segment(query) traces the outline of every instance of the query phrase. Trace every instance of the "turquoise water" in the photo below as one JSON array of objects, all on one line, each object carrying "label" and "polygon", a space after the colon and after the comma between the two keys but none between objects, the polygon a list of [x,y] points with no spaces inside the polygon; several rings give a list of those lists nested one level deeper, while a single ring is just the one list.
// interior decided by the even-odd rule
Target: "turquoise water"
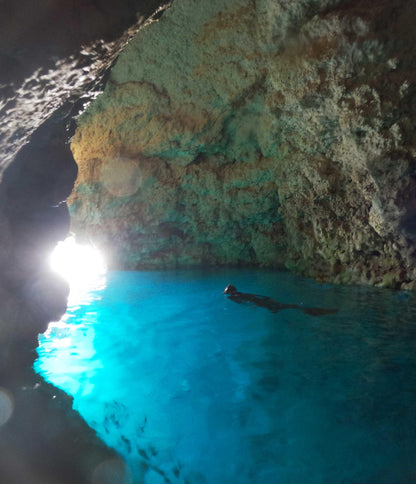
[{"label": "turquoise water", "polygon": [[[285,272],[232,271],[132,272],[109,273],[100,285],[72,303],[62,321],[51,325],[49,331],[41,338],[36,370],[48,380],[74,396],[74,406],[103,439],[126,459],[132,471],[132,482],[148,484],[173,483],[193,484],[416,483],[416,301],[414,295],[370,288],[349,288],[318,284]],[[267,295],[281,302],[340,309],[337,314],[313,317],[296,310],[284,310],[274,315],[264,308],[235,304],[220,293],[229,282],[241,291]]]}]

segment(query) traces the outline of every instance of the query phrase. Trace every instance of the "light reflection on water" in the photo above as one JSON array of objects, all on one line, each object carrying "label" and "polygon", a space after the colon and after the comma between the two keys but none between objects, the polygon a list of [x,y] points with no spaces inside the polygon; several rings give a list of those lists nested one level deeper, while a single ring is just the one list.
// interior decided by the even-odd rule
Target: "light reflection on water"
[{"label": "light reflection on water", "polygon": [[[74,396],[74,405],[105,441],[119,451],[131,466],[137,482],[153,483],[164,482],[198,484],[344,483],[414,483],[416,474],[416,358],[416,302],[413,295],[368,288],[348,288],[322,285],[285,273],[239,271],[109,273],[106,282],[73,302],[62,321],[53,325],[41,339],[36,369],[47,379]],[[243,291],[264,294],[286,303],[339,308],[338,314],[314,318],[294,309],[272,314],[261,308],[237,305],[220,294],[230,281]]]}]

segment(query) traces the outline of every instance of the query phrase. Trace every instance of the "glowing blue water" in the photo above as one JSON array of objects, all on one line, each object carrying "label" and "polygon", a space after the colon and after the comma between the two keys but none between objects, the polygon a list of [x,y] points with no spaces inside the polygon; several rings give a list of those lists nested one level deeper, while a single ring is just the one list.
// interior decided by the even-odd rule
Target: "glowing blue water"
[{"label": "glowing blue water", "polygon": [[[105,287],[91,292],[81,304],[69,308],[66,318],[41,338],[37,371],[50,381],[74,396],[74,406],[107,443],[117,449],[131,466],[136,482],[205,484],[398,483],[416,482],[416,303],[414,295],[373,289],[344,288],[318,284],[286,273],[240,271],[186,272],[109,273]],[[220,294],[230,281],[241,291],[268,295],[282,302],[340,309],[338,314],[313,318],[295,309],[273,314],[262,308],[238,305]]]}]

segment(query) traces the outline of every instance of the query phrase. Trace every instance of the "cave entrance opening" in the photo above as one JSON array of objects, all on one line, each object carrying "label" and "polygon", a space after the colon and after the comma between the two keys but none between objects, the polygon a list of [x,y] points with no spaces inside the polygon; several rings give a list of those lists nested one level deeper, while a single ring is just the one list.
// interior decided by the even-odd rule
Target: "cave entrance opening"
[{"label": "cave entrance opening", "polygon": [[52,269],[66,279],[70,287],[69,303],[75,303],[81,299],[83,294],[87,293],[92,288],[97,288],[105,283],[105,275],[107,272],[107,267],[104,255],[94,246],[90,244],[81,244],[77,242],[75,236],[71,235],[63,241],[59,242],[50,257],[50,265]]}]

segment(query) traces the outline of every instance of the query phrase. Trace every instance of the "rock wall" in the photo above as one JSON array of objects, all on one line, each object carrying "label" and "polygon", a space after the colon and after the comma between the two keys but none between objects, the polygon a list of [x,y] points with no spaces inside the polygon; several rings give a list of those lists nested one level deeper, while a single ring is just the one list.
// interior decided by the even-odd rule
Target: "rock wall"
[{"label": "rock wall", "polygon": [[[0,258],[0,294],[13,294],[30,315],[26,318],[14,318],[10,311],[0,311],[0,346],[16,338],[20,340],[24,333],[31,342],[36,341],[38,333],[44,330],[49,321],[55,319],[65,312],[68,285],[50,272],[48,258],[56,243],[67,236],[69,228],[69,215],[65,200],[72,191],[78,169],[69,147],[69,141],[75,130],[74,118],[102,90],[107,71],[129,39],[145,22],[144,18],[157,10],[161,13],[166,6],[159,0],[132,0],[123,4],[115,5],[107,0],[88,2],[82,0],[33,3],[29,0],[17,4],[11,0],[6,0],[0,4]],[[7,308],[8,300],[0,305]]]},{"label": "rock wall", "polygon": [[415,280],[415,133],[415,32],[411,19],[415,18],[416,6],[413,1],[271,0],[177,0],[159,21],[140,31],[128,45],[113,68],[104,93],[95,100],[81,118],[71,147],[79,168],[78,182],[70,200],[74,231],[92,239],[110,255],[113,268],[171,267],[206,264],[282,266],[321,280],[412,288]]},{"label": "rock wall", "polygon": [[54,112],[61,110],[61,117],[76,116],[85,105],[101,91],[103,75],[127,41],[139,28],[143,19],[152,14],[163,2],[159,0],[131,0],[127,2],[113,2],[109,0],[63,0],[34,2],[30,0],[3,0],[0,5],[0,174],[14,158],[22,146],[30,141],[30,137]]},{"label": "rock wall", "polygon": [[33,371],[39,332],[44,332],[50,320],[58,320],[66,310],[69,285],[50,270],[47,258],[56,243],[67,236],[69,228],[69,215],[65,200],[72,189],[78,171],[68,144],[74,128],[73,118],[102,88],[106,72],[124,45],[142,23],[137,17],[150,15],[162,3],[158,0],[130,0],[126,2],[70,0],[42,1],[37,2],[5,0],[0,3],[0,301],[0,482],[10,484],[97,484],[110,481],[115,484],[127,482],[125,464],[114,451],[103,444],[72,407],[72,398],[47,383]]}]

